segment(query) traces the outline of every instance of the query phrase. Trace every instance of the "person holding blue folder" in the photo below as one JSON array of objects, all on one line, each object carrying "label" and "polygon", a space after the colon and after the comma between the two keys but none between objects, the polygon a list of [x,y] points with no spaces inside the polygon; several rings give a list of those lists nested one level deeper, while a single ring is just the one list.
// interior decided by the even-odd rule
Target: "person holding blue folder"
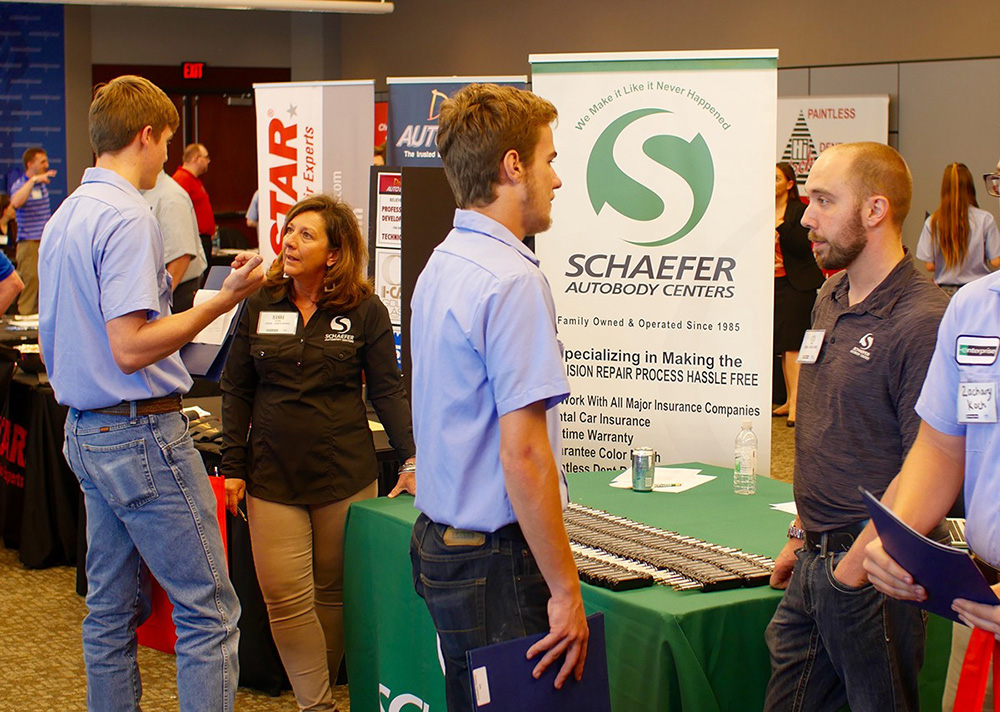
[{"label": "person holding blue folder", "polygon": [[414,526],[410,549],[416,592],[424,598],[439,636],[445,663],[446,699],[449,712],[474,710],[466,656],[469,649],[537,633],[548,633],[526,653],[529,658],[542,657],[532,672],[536,677],[565,654],[554,683],[559,688],[571,674],[582,677],[589,635],[577,573],[561,514],[568,497],[560,462],[558,405],[569,395],[550,288],[534,254],[523,245],[524,238],[549,228],[552,198],[561,183],[552,166],[556,154],[550,125],[556,118],[555,106],[530,92],[491,84],[470,84],[441,105],[437,145],[458,206],[453,229],[432,254],[413,291],[411,332],[415,437],[421,460],[415,506],[422,512]]},{"label": "person holding blue folder", "polygon": [[[892,509],[897,516],[920,533],[925,533],[947,513],[963,487],[967,522],[965,532],[967,541],[990,585],[1000,595],[1000,504],[997,493],[1000,486],[1000,434],[996,399],[1000,392],[1000,273],[995,273],[966,285],[954,295],[939,328],[936,348],[915,410],[922,420],[916,441],[901,470]],[[885,552],[878,538],[867,546],[864,566],[877,590],[901,600],[923,601],[927,592]],[[967,625],[1000,635],[1000,606],[956,599],[952,607]],[[957,685],[957,675],[970,636],[969,627],[954,626],[952,652],[943,706],[950,711]],[[984,177],[990,194],[1000,198],[1000,168]]]},{"label": "person holding blue folder", "polygon": [[777,561],[770,585],[787,590],[765,633],[772,669],[764,706],[768,712],[833,712],[847,702],[854,712],[911,711],[919,706],[917,677],[922,664],[925,631],[921,611],[880,594],[865,580],[862,545],[875,535],[858,485],[880,496],[888,492],[917,433],[919,419],[913,410],[934,346],[934,334],[948,299],[913,263],[902,245],[902,225],[911,203],[912,179],[904,159],[892,148],[878,143],[851,143],[826,148],[814,164],[805,187],[811,201],[803,216],[819,267],[829,270],[843,269],[823,285],[813,310],[812,328],[802,343],[796,432],[794,487],[797,516]]}]

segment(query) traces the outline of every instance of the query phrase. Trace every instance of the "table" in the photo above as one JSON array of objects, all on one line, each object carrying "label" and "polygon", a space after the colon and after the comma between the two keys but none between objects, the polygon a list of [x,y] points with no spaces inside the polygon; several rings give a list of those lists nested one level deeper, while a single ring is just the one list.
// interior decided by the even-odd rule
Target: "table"
[{"label": "table", "polygon": [[0,529],[5,547],[19,550],[19,560],[30,569],[59,565],[73,565],[77,562],[78,540],[79,484],[62,456],[63,426],[67,409],[57,403],[48,382],[34,374],[18,372],[14,377],[0,413]]},{"label": "table", "polygon": [[[636,710],[761,710],[769,673],[769,658],[762,634],[783,593],[765,587],[708,593],[675,591],[662,586],[617,593],[583,584],[583,597],[588,614],[599,610],[606,614],[607,655],[613,707],[620,712]],[[351,707],[354,712],[375,712],[411,703],[432,710],[444,710],[443,680],[433,627],[423,602],[413,591],[408,554],[410,531],[417,514],[410,496],[391,500],[381,499],[351,505],[346,529],[345,634],[347,661],[351,679]],[[756,496],[745,497],[732,494],[731,469],[691,464],[718,478],[686,493],[639,493],[607,487],[615,473],[580,473],[568,475],[572,500],[719,544],[739,547],[749,552],[777,555],[790,516],[770,509],[768,505],[792,500],[791,485],[760,477]],[[922,709],[939,709],[950,640],[950,623],[934,616],[929,627],[927,661],[921,676]]]}]

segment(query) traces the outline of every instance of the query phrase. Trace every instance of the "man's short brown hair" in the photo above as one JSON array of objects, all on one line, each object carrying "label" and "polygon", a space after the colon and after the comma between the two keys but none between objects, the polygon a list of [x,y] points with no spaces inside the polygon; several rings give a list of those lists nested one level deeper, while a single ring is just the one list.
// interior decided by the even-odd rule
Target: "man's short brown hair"
[{"label": "man's short brown hair", "polygon": [[460,207],[484,207],[495,201],[501,162],[507,151],[515,150],[523,163],[531,163],[538,140],[540,128],[549,124],[557,118],[557,111],[552,103],[528,91],[494,84],[470,84],[441,104],[437,144],[449,183]]},{"label": "man's short brown hair", "polygon": [[128,146],[145,126],[152,126],[154,139],[158,140],[165,127],[175,131],[179,124],[179,115],[173,103],[162,90],[145,78],[125,74],[97,87],[89,112],[89,131],[91,144],[97,156],[118,151]]},{"label": "man's short brown hair", "polygon": [[48,155],[47,153],[42,147],[31,147],[24,151],[22,158],[25,169],[29,167],[30,163],[34,160],[37,155],[42,154]]},{"label": "man's short brown hair", "polygon": [[910,209],[912,196],[912,175],[903,157],[893,148],[884,144],[873,142],[858,142],[838,145],[835,149],[847,151],[851,159],[849,171],[851,184],[859,203],[874,195],[884,195],[889,201],[893,224],[900,231]]},{"label": "man's short brown hair", "polygon": [[196,143],[192,143],[185,147],[182,157],[182,163],[189,163],[200,157],[203,150],[207,151],[202,144]]}]

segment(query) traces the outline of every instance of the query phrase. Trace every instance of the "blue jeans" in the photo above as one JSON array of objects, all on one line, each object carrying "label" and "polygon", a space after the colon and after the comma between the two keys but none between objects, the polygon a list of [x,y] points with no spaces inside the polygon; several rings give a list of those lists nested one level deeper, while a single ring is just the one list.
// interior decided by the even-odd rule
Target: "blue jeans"
[{"label": "blue jeans", "polygon": [[852,712],[887,712],[919,709],[917,677],[923,663],[926,616],[919,608],[879,594],[870,584],[857,588],[845,586],[834,578],[833,571],[844,553],[831,553],[824,557],[817,552],[803,549],[799,550],[794,572],[784,596],[765,633],[771,659],[772,674],[767,690],[765,709],[774,712],[819,712],[838,709],[848,702]]},{"label": "blue jeans", "polygon": [[415,589],[425,601],[438,634],[445,663],[446,700],[448,712],[465,712],[474,710],[466,655],[466,651],[502,641],[548,631],[547,603],[550,597],[549,591],[527,544],[522,540],[506,538],[494,532],[482,535],[483,542],[465,543],[446,540],[447,526],[435,523],[421,513],[413,528],[410,551]]},{"label": "blue jeans", "polygon": [[216,502],[203,465],[188,434],[186,418],[179,413],[145,416],[114,416],[70,409],[65,426],[64,454],[80,482],[85,498],[87,518],[88,614],[82,626],[84,658],[86,663],[88,710],[138,711],[142,690],[136,658],[136,628],[148,612],[148,601],[142,587],[144,566],[153,574],[173,602],[176,633],[178,699],[181,712],[232,710],[238,681],[237,643],[240,605],[226,572],[226,563],[216,513]]}]

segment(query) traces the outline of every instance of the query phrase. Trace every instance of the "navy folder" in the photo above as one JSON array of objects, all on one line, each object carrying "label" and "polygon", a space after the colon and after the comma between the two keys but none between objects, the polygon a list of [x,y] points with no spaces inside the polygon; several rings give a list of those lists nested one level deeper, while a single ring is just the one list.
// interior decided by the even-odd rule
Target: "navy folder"
[{"label": "navy folder", "polygon": [[968,553],[934,541],[920,534],[904,523],[867,490],[859,488],[864,496],[865,502],[886,552],[911,574],[915,582],[927,591],[927,600],[916,604],[940,616],[961,623],[957,615],[951,608],[952,602],[957,598],[993,605],[1000,603],[985,579]]},{"label": "navy folder", "polygon": [[583,677],[579,682],[571,675],[565,682],[561,690],[554,687],[554,680],[563,662],[562,658],[553,663],[536,681],[531,674],[541,656],[528,661],[525,656],[528,649],[546,635],[540,634],[512,640],[468,651],[467,655],[475,708],[499,712],[553,712],[559,710],[572,710],[576,712],[611,712],[605,643],[604,618],[602,612],[588,616],[590,635]]},{"label": "navy folder", "polygon": [[[222,345],[190,343],[182,347],[180,352],[183,362],[191,375],[200,377],[217,382],[221,379],[222,372],[232,346],[234,337],[245,305],[244,299],[238,307]],[[210,271],[202,288],[211,290],[219,290],[232,269],[227,266],[213,266]]]}]

